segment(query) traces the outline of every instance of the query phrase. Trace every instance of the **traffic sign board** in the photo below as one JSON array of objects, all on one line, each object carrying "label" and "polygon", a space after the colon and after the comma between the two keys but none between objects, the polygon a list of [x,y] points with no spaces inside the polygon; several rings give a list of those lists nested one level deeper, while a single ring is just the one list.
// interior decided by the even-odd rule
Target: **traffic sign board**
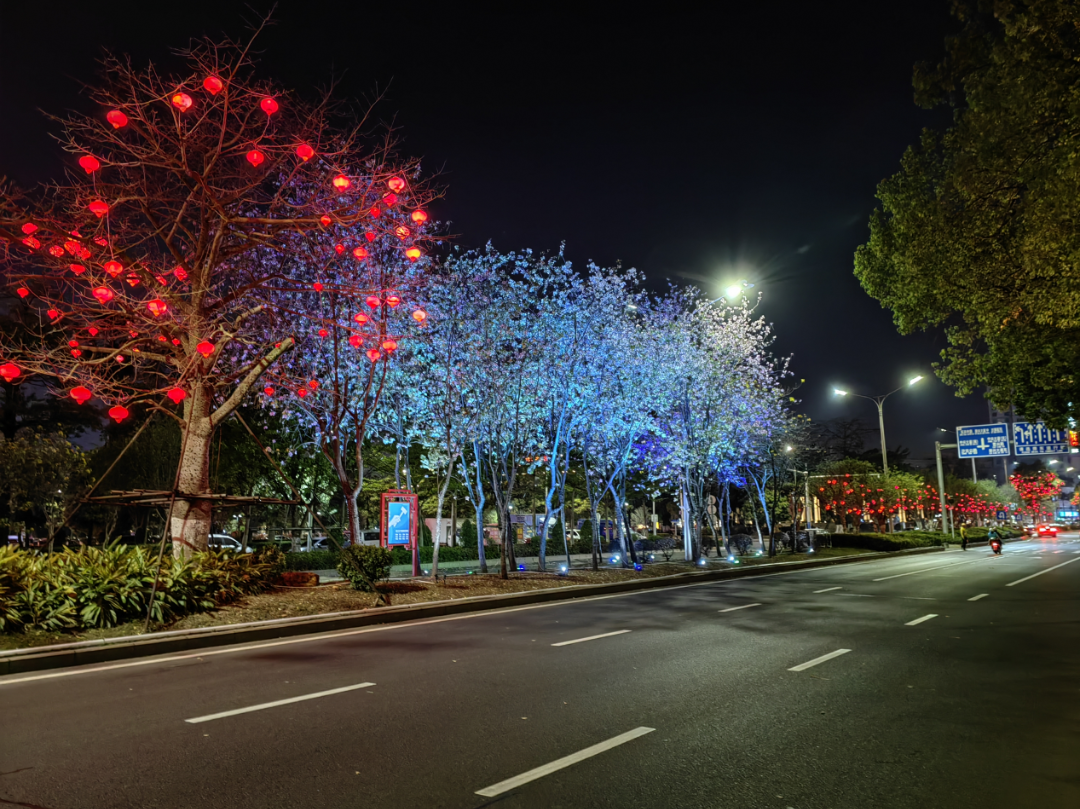
[{"label": "traffic sign board", "polygon": [[1013,427],[1013,438],[1016,456],[1023,456],[1069,453],[1068,431],[1064,430],[1055,430],[1047,428],[1043,422],[1014,422]]},{"label": "traffic sign board", "polygon": [[958,452],[960,458],[992,457],[1006,456],[1010,455],[1009,444],[1008,425],[1003,423],[956,427],[957,436]]},{"label": "traffic sign board", "polygon": [[999,510],[996,514],[996,519],[1000,521],[1008,520],[1008,512]]}]

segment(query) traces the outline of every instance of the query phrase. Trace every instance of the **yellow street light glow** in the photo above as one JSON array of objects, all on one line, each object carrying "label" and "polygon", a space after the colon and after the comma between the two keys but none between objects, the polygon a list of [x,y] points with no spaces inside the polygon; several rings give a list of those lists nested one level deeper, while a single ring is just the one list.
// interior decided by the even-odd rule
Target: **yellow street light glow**
[{"label": "yellow street light glow", "polygon": [[726,297],[733,299],[739,297],[742,292],[743,287],[739,284],[733,284],[725,290]]},{"label": "yellow street light glow", "polygon": [[923,379],[923,376],[919,375],[920,376],[916,376],[909,381],[907,385],[912,385]]}]

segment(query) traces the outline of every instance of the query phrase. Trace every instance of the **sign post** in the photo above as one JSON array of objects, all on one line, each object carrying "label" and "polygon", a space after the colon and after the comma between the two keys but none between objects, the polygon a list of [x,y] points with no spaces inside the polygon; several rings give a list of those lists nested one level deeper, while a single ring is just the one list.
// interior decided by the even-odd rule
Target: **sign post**
[{"label": "sign post", "polygon": [[419,519],[418,496],[410,491],[391,489],[381,495],[380,543],[384,547],[409,547],[412,552],[412,576],[417,577],[421,576],[418,547],[418,533]]}]

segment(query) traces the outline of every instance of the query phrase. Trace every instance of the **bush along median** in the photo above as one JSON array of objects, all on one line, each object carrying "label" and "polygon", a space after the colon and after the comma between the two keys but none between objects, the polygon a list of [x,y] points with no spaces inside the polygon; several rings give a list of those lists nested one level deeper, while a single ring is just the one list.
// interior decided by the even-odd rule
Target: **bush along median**
[{"label": "bush along median", "polygon": [[[959,543],[959,536],[952,537],[937,532],[919,531],[906,531],[901,533],[889,534],[867,532],[856,534],[839,533],[830,535],[833,547],[857,548],[876,551],[893,551],[941,545],[946,539],[954,543]],[[988,528],[970,528],[968,532],[969,541],[986,541]],[[1022,536],[1019,532],[1009,529],[997,529],[1000,536],[1005,540]]]},{"label": "bush along median", "polygon": [[259,593],[269,588],[284,566],[283,556],[276,548],[253,554],[235,554],[226,550],[197,553],[190,559],[180,560],[165,556],[158,571],[156,550],[116,545],[99,548],[68,549],[58,553],[41,555],[0,546],[0,633],[33,630],[60,631],[111,627],[145,617],[154,592],[151,621],[161,625],[187,614],[211,610],[245,595]]}]

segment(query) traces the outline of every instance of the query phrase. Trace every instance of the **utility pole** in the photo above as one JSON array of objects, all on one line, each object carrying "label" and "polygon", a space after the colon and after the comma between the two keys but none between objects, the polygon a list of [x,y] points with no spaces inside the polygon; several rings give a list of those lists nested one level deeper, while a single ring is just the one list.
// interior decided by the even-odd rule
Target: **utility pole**
[{"label": "utility pole", "polygon": [[[945,489],[941,450],[944,448],[956,448],[958,444],[943,444],[938,441],[935,445],[936,460],[939,489],[939,499],[942,518],[942,534],[952,534],[952,520],[948,518],[945,501]],[[950,526],[946,529],[946,522]]]}]

